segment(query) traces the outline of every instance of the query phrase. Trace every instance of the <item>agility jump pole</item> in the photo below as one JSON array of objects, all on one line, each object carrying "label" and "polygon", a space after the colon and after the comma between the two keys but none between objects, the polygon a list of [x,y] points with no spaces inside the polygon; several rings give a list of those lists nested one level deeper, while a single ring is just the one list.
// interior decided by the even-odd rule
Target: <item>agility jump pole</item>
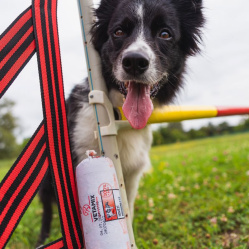
[{"label": "agility jump pole", "polygon": [[[249,115],[249,107],[232,107],[200,106],[177,106],[171,105],[173,106],[163,106],[165,107],[155,109],[152,114],[148,121],[148,124],[152,124],[170,122],[177,122],[187,120],[210,118],[230,116],[241,115]],[[118,112],[120,121],[116,121],[116,126],[122,128],[128,126],[130,126],[127,120],[122,111],[122,107],[119,107],[116,111]],[[127,121],[125,123],[122,121]]]},{"label": "agility jump pole", "polygon": [[118,147],[116,138],[117,134],[117,130],[115,124],[115,120],[113,111],[113,107],[108,98],[106,86],[101,71],[101,62],[98,54],[91,43],[90,29],[94,20],[92,11],[93,7],[93,3],[92,0],[78,0],[79,13],[80,15],[82,32],[84,43],[85,54],[88,73],[88,78],[91,91],[89,95],[89,103],[93,105],[94,113],[96,114],[96,118],[99,146],[102,156],[107,156],[113,161],[116,171],[118,179],[123,207],[126,219],[129,236],[131,244],[131,248],[137,248],[135,242],[131,218],[130,220],[130,215],[127,198],[124,181],[120,159]]}]

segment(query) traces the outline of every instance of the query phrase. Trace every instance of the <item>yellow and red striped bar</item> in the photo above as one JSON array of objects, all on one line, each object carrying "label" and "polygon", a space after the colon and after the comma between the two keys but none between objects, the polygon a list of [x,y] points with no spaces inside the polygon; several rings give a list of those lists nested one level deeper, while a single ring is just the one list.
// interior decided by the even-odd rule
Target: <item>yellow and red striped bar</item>
[{"label": "yellow and red striped bar", "polygon": [[[162,108],[155,109],[152,114],[148,121],[148,124],[162,123],[167,122],[175,122],[187,120],[207,118],[222,117],[226,116],[241,115],[245,115],[249,114],[249,107],[226,107],[206,106],[166,106]],[[121,106],[118,110],[120,115],[120,119],[123,120],[127,120],[122,111],[122,110]]]}]

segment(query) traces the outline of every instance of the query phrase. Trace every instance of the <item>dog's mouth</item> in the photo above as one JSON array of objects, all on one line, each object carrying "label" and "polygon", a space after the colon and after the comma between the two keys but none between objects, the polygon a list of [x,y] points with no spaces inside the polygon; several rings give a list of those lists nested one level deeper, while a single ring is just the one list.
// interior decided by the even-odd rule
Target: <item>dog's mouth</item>
[{"label": "dog's mouth", "polygon": [[[126,98],[128,91],[128,86],[130,82],[133,82],[135,84],[144,84],[142,83],[132,81],[128,81],[126,82],[121,82],[119,85],[119,90],[124,97]],[[150,86],[150,98],[153,99],[154,99],[158,92],[160,88],[160,87],[159,83],[155,83],[154,85]]]},{"label": "dog's mouth", "polygon": [[124,95],[125,99],[122,109],[124,114],[133,128],[136,129],[141,129],[145,127],[150,116],[153,110],[152,100],[156,95],[159,89],[159,84],[157,83],[152,86],[145,84],[133,81],[128,81],[120,84],[120,92]]}]

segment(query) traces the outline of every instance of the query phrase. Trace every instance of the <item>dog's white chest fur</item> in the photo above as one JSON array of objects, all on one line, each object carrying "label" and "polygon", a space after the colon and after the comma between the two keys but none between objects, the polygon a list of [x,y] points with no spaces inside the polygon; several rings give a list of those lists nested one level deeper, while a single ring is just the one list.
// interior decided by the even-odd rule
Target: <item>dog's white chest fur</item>
[{"label": "dog's white chest fur", "polygon": [[[149,160],[148,153],[151,147],[152,139],[152,135],[149,126],[141,130],[126,129],[118,131],[117,139],[120,155],[121,160],[124,174],[129,174],[142,168],[151,166]],[[86,103],[84,104],[78,113],[77,118],[76,125],[73,132],[73,136],[74,148],[77,155],[79,159],[79,162],[85,158],[85,154],[86,150],[93,149],[100,153],[97,140],[94,135],[94,133],[97,129],[96,128],[96,123],[92,106]]]}]

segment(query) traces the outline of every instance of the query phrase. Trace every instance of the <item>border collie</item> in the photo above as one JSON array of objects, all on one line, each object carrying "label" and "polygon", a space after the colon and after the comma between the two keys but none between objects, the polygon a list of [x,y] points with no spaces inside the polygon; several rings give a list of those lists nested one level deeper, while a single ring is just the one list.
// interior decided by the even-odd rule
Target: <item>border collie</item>
[{"label": "border collie", "polygon": [[[97,21],[93,24],[91,33],[93,45],[100,55],[102,63],[102,73],[108,89],[110,99],[114,107],[122,106],[124,113],[133,129],[119,131],[117,138],[127,194],[131,214],[133,217],[133,206],[140,178],[144,170],[150,166],[149,152],[152,141],[152,133],[146,124],[154,106],[166,104],[172,100],[181,87],[186,60],[190,56],[200,51],[198,46],[201,39],[200,29],[204,22],[201,0],[102,0],[99,7],[95,11]],[[82,84],[76,85],[72,91],[67,101],[68,120],[74,167],[84,158],[86,150],[92,149],[100,153],[97,140],[93,137],[96,129],[95,120],[92,106],[88,104],[89,85],[87,80]],[[42,228],[39,243],[41,244],[48,237],[52,215],[52,189],[51,180],[47,179],[41,188],[40,195],[44,208]]]}]

